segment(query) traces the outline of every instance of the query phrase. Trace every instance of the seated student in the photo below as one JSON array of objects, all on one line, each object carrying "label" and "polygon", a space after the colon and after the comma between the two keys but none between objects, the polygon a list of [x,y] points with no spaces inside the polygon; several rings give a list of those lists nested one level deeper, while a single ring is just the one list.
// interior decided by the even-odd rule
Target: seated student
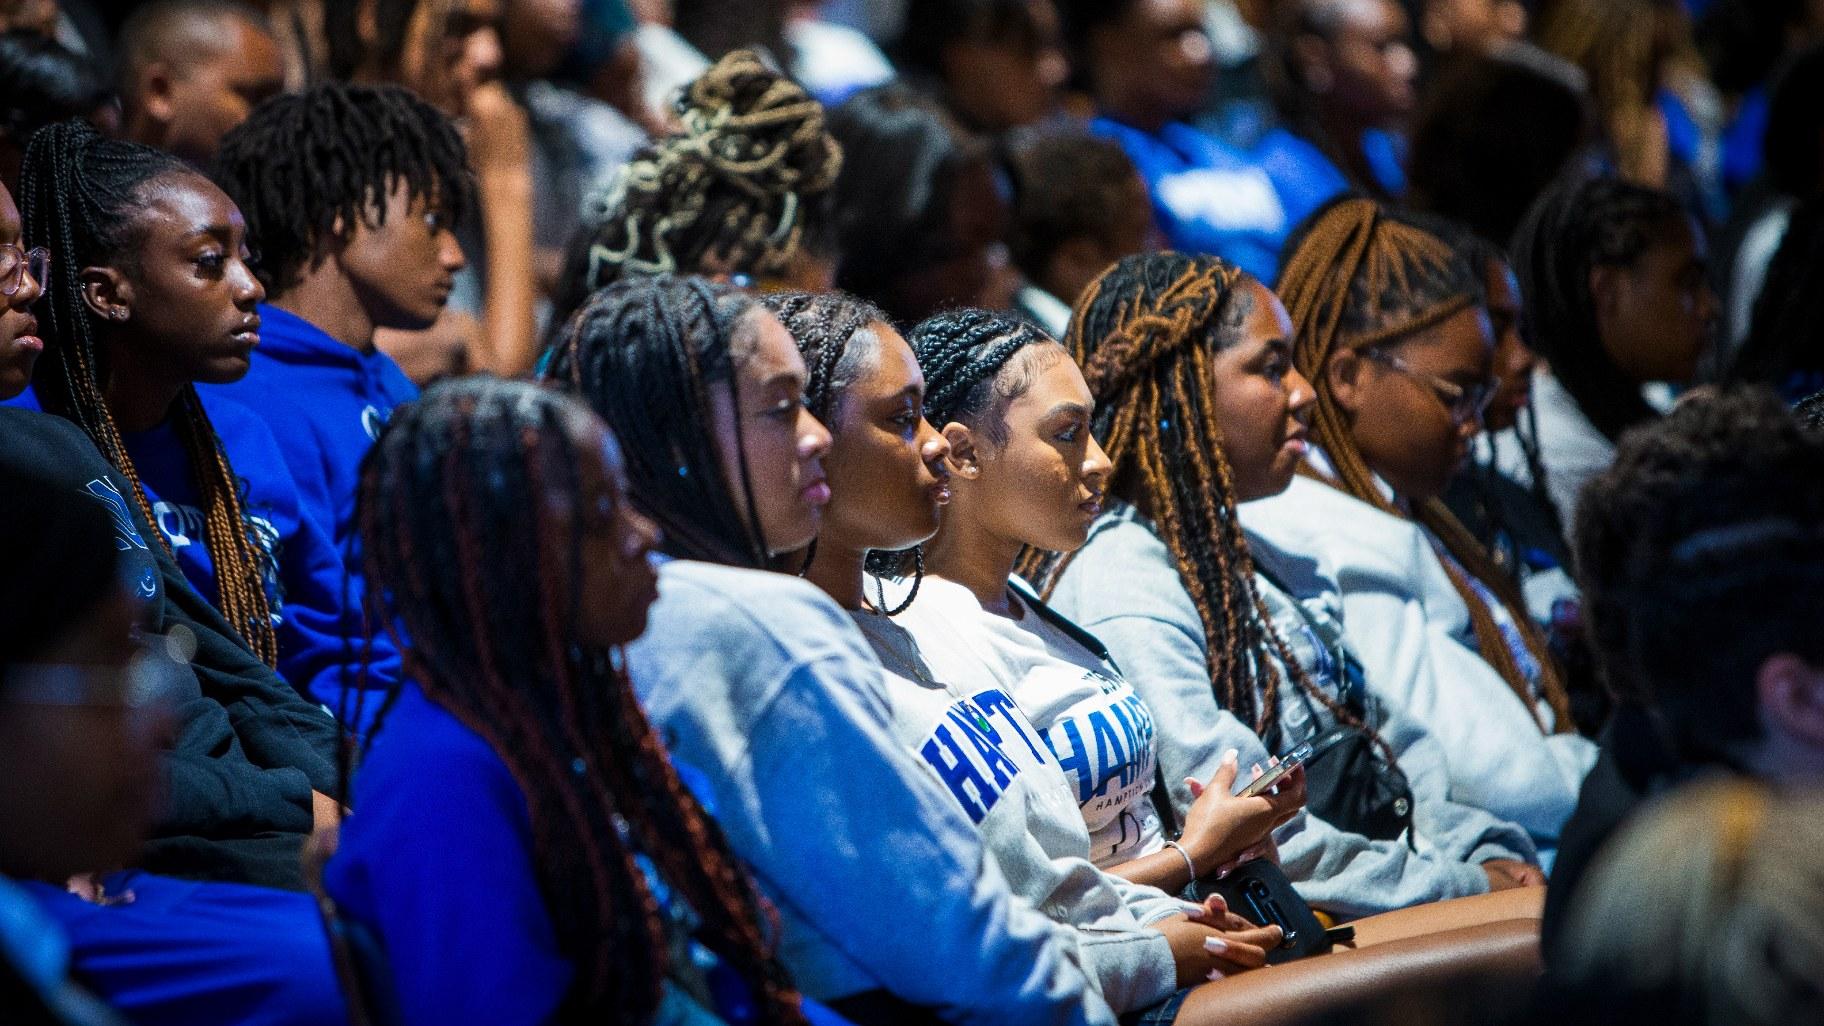
[{"label": "seated student", "polygon": [[1771,393],[1746,388],[1689,398],[1662,420],[1624,435],[1613,465],[1589,482],[1573,538],[1597,660],[1622,701],[1565,835],[1559,867],[1549,891],[1544,936],[1549,961],[1568,906],[1578,900],[1582,873],[1605,842],[1644,799],[1704,772],[1742,774],[1787,787],[1824,780],[1824,727],[1816,713],[1824,687],[1824,637],[1815,629],[1824,608],[1824,439],[1799,425]]},{"label": "seated student", "polygon": [[[1652,382],[1690,383],[1718,323],[1719,303],[1707,279],[1705,238],[1700,224],[1671,196],[1611,177],[1563,183],[1539,199],[1514,237],[1512,253],[1536,351],[1544,363],[1535,374],[1534,399],[1540,456],[1546,487],[1564,524],[1575,523],[1581,487],[1612,461],[1615,443],[1626,428],[1656,419],[1658,414],[1642,395],[1642,387]],[[1527,468],[1510,460],[1505,470],[1524,482]]]},{"label": "seated student", "polygon": [[[131,489],[74,424],[42,413],[0,406],[0,501],[6,521],[35,541],[15,554],[0,590],[5,640],[0,641],[0,704],[19,700],[32,706],[119,705],[121,695],[73,696],[67,674],[16,680],[14,662],[80,661],[75,643],[103,642],[118,654],[131,622],[195,647],[189,666],[171,665],[158,692],[167,709],[119,709],[142,734],[128,740],[85,711],[82,762],[55,751],[61,714],[51,711],[4,717],[5,757],[19,761],[4,775],[7,834],[0,869],[26,885],[37,911],[9,902],[3,921],[26,932],[43,917],[55,923],[23,950],[10,929],[0,944],[13,957],[32,952],[33,982],[46,1000],[60,1001],[62,963],[138,1022],[184,1024],[228,1020],[309,1024],[341,1022],[342,1010],[314,900],[269,887],[302,889],[300,854],[308,831],[334,822],[334,803],[313,788],[336,791],[330,718],[305,704],[251,655],[224,621],[194,593],[163,549],[145,544],[148,528],[124,495]],[[0,399],[24,389],[42,346],[30,308],[39,298],[49,255],[20,249],[20,220],[9,193],[0,190]],[[110,637],[64,637],[58,618],[98,614]],[[163,748],[155,769],[134,756],[142,747]],[[51,807],[56,815],[40,831],[29,825]],[[202,883],[154,873],[269,886]],[[72,780],[90,785],[65,794]],[[8,999],[9,1014],[25,1003]]]},{"label": "seated student", "polygon": [[1278,187],[1290,227],[1300,224],[1312,213],[1345,191],[1360,191],[1383,200],[1398,199],[1405,191],[1404,142],[1397,134],[1416,105],[1415,83],[1418,69],[1406,7],[1395,0],[1291,0],[1276,9],[1265,68],[1280,123],[1262,138],[1251,156]]},{"label": "seated student", "polygon": [[345,597],[342,557],[309,512],[268,426],[254,412],[223,398],[202,399],[195,384],[225,384],[244,374],[260,337],[256,308],[265,293],[245,263],[248,243],[240,214],[218,187],[177,159],[138,144],[103,139],[82,122],[66,122],[40,131],[28,151],[23,175],[36,201],[25,211],[28,240],[75,247],[63,250],[50,285],[46,359],[39,366],[34,397],[44,409],[78,423],[131,484],[133,499],[199,593],[216,605],[257,654],[302,694],[331,709],[353,708],[347,693],[365,681],[381,687],[398,675],[398,660],[389,639],[379,638],[369,666],[359,666],[365,631],[356,599]]},{"label": "seated student", "polygon": [[[1314,390],[1292,365],[1290,327],[1276,296],[1235,268],[1216,259],[1164,253],[1126,259],[1098,279],[1080,306],[1068,343],[1082,364],[1098,409],[1094,423],[1113,463],[1105,507],[1076,553],[1040,565],[1051,603],[1104,641],[1153,713],[1159,764],[1179,822],[1190,822],[1198,788],[1235,751],[1244,766],[1344,727],[1355,732],[1354,748],[1331,752],[1311,767],[1311,804],[1305,816],[1275,833],[1281,865],[1306,900],[1337,917],[1351,917],[1539,881],[1525,831],[1451,800],[1447,765],[1437,738],[1365,684],[1334,584],[1305,559],[1241,528],[1235,505],[1285,491],[1305,449]],[[1408,815],[1388,806],[1402,799],[1380,783],[1395,771],[1405,776]]]},{"label": "seated student", "polygon": [[16,194],[19,187],[19,169],[29,136],[48,124],[83,116],[104,129],[119,117],[110,90],[87,61],[54,40],[33,32],[13,31],[0,36],[0,183]]},{"label": "seated student", "polygon": [[[163,596],[147,604],[136,579],[152,571],[147,553],[120,545],[119,512],[59,476],[44,476],[11,459],[0,463],[0,516],[34,542],[10,553],[0,587],[0,813],[7,824],[0,848],[0,991],[8,1023],[100,1024],[116,1022],[72,981],[92,989],[136,1024],[262,1023],[325,1026],[346,1021],[315,901],[308,895],[228,883],[199,883],[123,868],[137,862],[142,842],[160,818],[157,749],[184,703],[185,669],[167,653],[174,637],[139,634]],[[8,430],[9,446],[43,439]],[[7,414],[61,424],[46,415],[8,409]]]},{"label": "seated student", "polygon": [[643,631],[658,582],[646,559],[658,534],[630,505],[616,443],[582,404],[531,384],[476,378],[439,385],[399,413],[364,466],[361,493],[363,540],[380,616],[406,636],[416,672],[399,689],[369,745],[357,778],[358,802],[325,873],[325,886],[345,916],[369,926],[386,954],[403,1024],[536,1024],[563,1013],[620,1021],[804,1023],[798,996],[771,950],[757,892],[684,785],[635,700],[617,649]]},{"label": "seated student", "polygon": [[[78,427],[62,418],[0,404],[0,467],[45,475],[107,507],[115,525],[114,545],[125,554],[135,595],[145,603],[149,628],[160,633],[179,631],[195,639],[192,673],[177,709],[178,728],[162,759],[164,806],[138,865],[157,872],[302,889],[300,850],[309,832],[335,822],[335,728],[329,716],[301,698],[250,652],[238,634],[191,588],[164,547],[146,544],[151,529],[126,480]],[[9,193],[0,190],[0,400],[13,399],[27,387],[44,346],[32,307],[40,298],[54,259],[45,248],[23,249],[20,218]]]},{"label": "seated student", "polygon": [[[751,51],[737,51],[724,57],[690,84],[676,101],[682,130],[658,140],[637,155],[602,204],[600,223],[571,240],[547,335],[554,339],[592,292],[631,274],[669,273],[790,281],[795,287],[828,288],[827,276],[817,274],[806,248],[816,230],[821,201],[835,181],[844,156],[826,129],[824,108]],[[747,159],[754,151],[766,154],[762,160]]]},{"label": "seated student", "polygon": [[[242,212],[258,255],[255,267],[268,296],[260,307],[261,341],[242,380],[214,390],[260,414],[278,443],[304,498],[305,510],[346,555],[357,532],[354,511],[358,466],[393,409],[417,393],[392,359],[374,347],[374,332],[381,328],[420,329],[435,321],[465,260],[451,230],[474,191],[461,140],[451,120],[399,87],[326,84],[267,101],[224,139],[212,176]],[[353,560],[349,594],[360,595],[357,558]]]},{"label": "seated student", "polygon": [[1824,363],[1809,340],[1817,336],[1813,326],[1824,299],[1819,280],[1819,252],[1824,243],[1824,200],[1810,200],[1792,210],[1788,226],[1770,263],[1765,269],[1765,284],[1754,307],[1751,325],[1724,379],[1732,383],[1762,385],[1773,388],[1785,399],[1793,403],[1824,388]]},{"label": "seated student", "polygon": [[1218,255],[1265,281],[1274,276],[1281,242],[1294,225],[1272,178],[1243,151],[1192,126],[1187,120],[1202,109],[1213,73],[1211,44],[1203,24],[1203,4],[1190,0],[1065,0],[1060,7],[1072,61],[1099,112],[1090,130],[1119,143],[1147,181],[1155,219],[1172,249]]},{"label": "seated student", "polygon": [[891,54],[908,83],[934,97],[966,129],[996,138],[1057,115],[1070,69],[1060,39],[1059,15],[1053,0],[912,0],[906,6],[901,32]]},{"label": "seated student", "polygon": [[1316,390],[1309,451],[1288,491],[1241,507],[1242,522],[1250,533],[1280,551],[1312,561],[1340,589],[1342,620],[1378,696],[1409,714],[1442,743],[1452,798],[1526,828],[1546,865],[1595,753],[1592,742],[1574,733],[1558,669],[1517,593],[1483,549],[1437,499],[1461,465],[1493,388],[1494,339],[1480,301],[1480,277],[1445,242],[1370,200],[1346,198],[1318,213],[1288,245],[1285,271],[1276,289],[1291,317],[1294,365]]},{"label": "seated student", "polygon": [[1071,309],[1094,277],[1123,257],[1156,248],[1157,238],[1144,179],[1115,142],[1075,132],[1047,132],[1022,142],[1013,151],[1014,199],[1009,245],[1013,263],[1028,280],[1015,296],[1015,307],[1055,338],[1061,338],[1067,329]]},{"label": "seated student", "polygon": [[[832,446],[825,461],[833,494],[804,574],[846,609],[879,656],[896,732],[909,750],[918,754],[982,834],[983,843],[1016,893],[1059,922],[1079,929],[1083,965],[1117,1013],[1168,1003],[1153,1016],[1176,1008],[1175,991],[1209,979],[1212,971],[1226,975],[1259,965],[1280,939],[1276,930],[1256,931],[1239,922],[1219,932],[1183,918],[1184,905],[1152,887],[1136,887],[1094,868],[1090,835],[1073,798],[1075,788],[1041,742],[1042,732],[1024,715],[1018,693],[978,661],[925,659],[913,637],[891,619],[905,608],[867,595],[863,567],[869,552],[904,549],[929,538],[950,495],[949,446],[921,415],[924,382],[913,351],[872,305],[848,296],[785,293],[765,300],[797,341],[807,364],[806,402],[832,424]],[[992,318],[1012,338],[1045,339],[1005,317]],[[1258,838],[1209,838],[1211,849],[1228,842],[1237,852]],[[1178,871],[1173,891],[1190,883],[1175,855],[1165,869]],[[1219,954],[1201,948],[1210,937],[1228,946]],[[1246,802],[1273,809],[1277,802],[1262,798]],[[992,317],[967,311],[956,317]]]},{"label": "seated student", "polygon": [[1009,272],[1005,243],[1008,213],[1006,188],[986,141],[961,129],[936,103],[898,83],[861,92],[830,113],[830,132],[844,151],[843,165],[831,195],[838,258],[836,286],[875,303],[898,321],[910,324],[939,310],[964,306],[1009,307],[1016,284]]},{"label": "seated student", "polygon": [[1082,970],[1074,932],[1014,896],[969,819],[894,730],[880,665],[845,612],[811,584],[765,569],[813,539],[830,492],[821,463],[830,435],[804,406],[805,364],[780,322],[744,294],[700,280],[657,276],[627,279],[597,294],[569,323],[546,376],[554,383],[581,392],[610,425],[623,448],[634,507],[658,523],[666,555],[647,631],[627,649],[632,681],[648,715],[678,759],[700,771],[720,828],[779,914],[778,957],[805,992],[864,1022],[907,1014],[957,1023],[1114,1023],[1114,1015]]},{"label": "seated student", "polygon": [[280,51],[259,10],[228,0],[160,0],[138,7],[122,26],[117,46],[118,71],[116,85],[122,104],[122,137],[169,152],[198,167],[208,167],[226,133],[242,122],[259,103],[284,89],[284,68]]}]

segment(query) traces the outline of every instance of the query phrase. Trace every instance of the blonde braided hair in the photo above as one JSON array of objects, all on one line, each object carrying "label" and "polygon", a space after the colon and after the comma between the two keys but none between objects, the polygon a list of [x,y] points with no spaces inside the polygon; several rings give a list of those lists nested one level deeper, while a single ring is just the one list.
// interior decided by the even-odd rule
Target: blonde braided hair
[{"label": "blonde braided hair", "polygon": [[741,50],[725,55],[686,88],[676,103],[683,130],[648,147],[627,166],[605,201],[608,216],[589,251],[588,286],[590,292],[627,273],[707,273],[724,270],[770,274],[780,272],[800,247],[808,198],[830,189],[842,164],[841,148],[825,130],[823,107],[797,84],[769,67],[753,51]]},{"label": "blonde braided hair", "polygon": [[1478,581],[1501,602],[1540,671],[1538,685],[1554,715],[1554,730],[1572,730],[1569,702],[1561,676],[1540,630],[1534,625],[1516,588],[1466,527],[1437,498],[1416,502],[1410,516],[1388,500],[1361,454],[1323,371],[1337,352],[1360,352],[1428,330],[1478,303],[1472,285],[1453,289],[1447,282],[1475,280],[1457,253],[1433,234],[1395,218],[1370,199],[1351,198],[1329,206],[1290,242],[1277,290],[1292,319],[1295,334],[1294,363],[1317,390],[1312,435],[1331,460],[1337,477],[1320,479],[1385,513],[1421,523],[1439,539],[1452,559],[1441,560],[1454,587],[1468,609],[1479,652],[1507,682],[1544,731],[1531,696],[1532,685],[1503,636],[1493,611],[1475,585]]}]

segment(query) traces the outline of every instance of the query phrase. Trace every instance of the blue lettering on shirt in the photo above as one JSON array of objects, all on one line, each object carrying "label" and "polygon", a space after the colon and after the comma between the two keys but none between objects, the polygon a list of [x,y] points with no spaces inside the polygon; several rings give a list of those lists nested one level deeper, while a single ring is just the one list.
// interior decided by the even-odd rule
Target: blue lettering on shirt
[{"label": "blue lettering on shirt", "polygon": [[[1080,805],[1095,791],[1089,755],[1076,720],[1067,718],[1060,721],[1050,729],[1043,732],[1043,736],[1059,766],[1068,774],[1074,774],[1077,781]],[[1059,734],[1063,734],[1065,749],[1061,752]]]},{"label": "blue lettering on shirt", "polygon": [[[1041,734],[1061,767],[1075,775],[1080,806],[1108,794],[1112,783],[1122,791],[1150,774],[1156,726],[1144,701],[1123,684],[1094,674],[1105,696],[1113,700],[1106,706],[1060,719]],[[1093,755],[1084,741],[1085,725],[1095,748]]]},{"label": "blue lettering on shirt", "polygon": [[[1003,735],[991,726],[984,730],[987,718],[976,703],[960,699],[952,705],[918,750],[974,823],[979,824],[996,804],[1020,772],[1020,768],[1002,749]],[[977,697],[981,702],[1004,712],[1012,703],[999,691],[988,691]],[[1024,739],[1024,734],[1010,717],[1006,719]]]},{"label": "blue lettering on shirt", "polygon": [[988,717],[999,720],[1026,745],[1035,760],[1041,764],[1048,760],[1048,752],[1042,751],[1021,723],[1024,717],[1018,714],[1017,707],[1005,693],[997,689],[990,689],[975,696],[976,703]]}]

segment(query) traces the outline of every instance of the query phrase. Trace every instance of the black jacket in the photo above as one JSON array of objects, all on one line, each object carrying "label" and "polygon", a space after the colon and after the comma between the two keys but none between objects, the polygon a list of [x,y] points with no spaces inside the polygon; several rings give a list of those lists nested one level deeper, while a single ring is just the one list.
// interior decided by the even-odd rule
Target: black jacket
[{"label": "black jacket", "polygon": [[329,714],[303,698],[254,656],[220,614],[195,592],[141,516],[128,484],[77,427],[62,418],[20,409],[0,408],[0,471],[25,470],[52,479],[109,506],[115,517],[116,541],[134,588],[146,604],[148,626],[162,634],[180,625],[195,634],[194,687],[181,696],[176,707],[177,737],[163,759],[165,807],[140,862],[145,869],[169,875],[301,889],[301,842],[313,827],[312,790],[335,795],[337,727]]}]

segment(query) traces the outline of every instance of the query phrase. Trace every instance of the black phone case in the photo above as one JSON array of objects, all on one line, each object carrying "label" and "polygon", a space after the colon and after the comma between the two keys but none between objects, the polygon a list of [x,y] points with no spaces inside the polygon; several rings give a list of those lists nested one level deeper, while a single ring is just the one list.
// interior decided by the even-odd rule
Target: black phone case
[{"label": "black phone case", "polygon": [[1233,912],[1259,925],[1277,924],[1284,930],[1284,939],[1279,947],[1268,952],[1268,964],[1278,964],[1330,950],[1332,944],[1326,930],[1307,904],[1296,892],[1279,866],[1269,860],[1258,859],[1244,864],[1222,880],[1198,881],[1197,890],[1199,899],[1210,893],[1220,894]]}]

